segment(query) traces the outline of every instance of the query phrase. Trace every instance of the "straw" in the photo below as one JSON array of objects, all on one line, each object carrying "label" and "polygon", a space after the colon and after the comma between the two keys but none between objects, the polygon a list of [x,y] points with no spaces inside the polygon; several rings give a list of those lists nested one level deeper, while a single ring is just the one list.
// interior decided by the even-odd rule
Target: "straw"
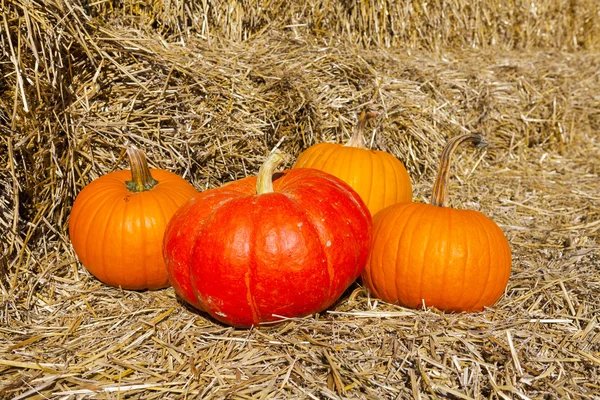
[{"label": "straw", "polygon": [[[142,1],[0,0],[0,255],[0,398],[235,398],[478,399],[597,398],[600,388],[600,326],[599,322],[600,264],[600,147],[599,3],[595,1],[475,2],[351,2],[311,0],[307,2],[148,2]],[[442,147],[451,136],[466,132],[481,133],[491,145],[485,152],[458,151],[449,188],[450,207],[475,209],[491,217],[504,230],[513,250],[513,271],[505,294],[496,305],[476,314],[446,314],[431,308],[410,310],[372,298],[357,281],[332,308],[319,314],[243,330],[229,328],[181,303],[171,288],[152,292],[132,292],[104,286],[86,271],[73,252],[67,230],[71,205],[81,189],[98,176],[126,166],[121,151],[130,142],[145,150],[150,166],[174,171],[203,191],[255,173],[273,147],[291,155],[286,167],[308,146],[325,141],[343,142],[349,137],[360,111],[369,108],[380,114],[367,125],[367,144],[389,152],[405,163],[414,185],[414,201],[428,202]]]}]

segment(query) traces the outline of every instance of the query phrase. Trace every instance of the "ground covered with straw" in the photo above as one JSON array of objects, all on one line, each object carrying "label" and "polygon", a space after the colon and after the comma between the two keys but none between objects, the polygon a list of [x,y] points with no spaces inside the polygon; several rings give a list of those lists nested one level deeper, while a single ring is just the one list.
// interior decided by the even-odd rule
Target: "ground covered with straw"
[{"label": "ground covered with straw", "polygon": [[[0,399],[151,398],[474,399],[600,399],[600,6],[594,0],[509,2],[452,0],[447,2],[258,1],[252,6],[244,2],[0,0],[0,381]],[[485,150],[462,149],[455,158],[450,194],[452,207],[477,209],[496,221],[509,239],[513,253],[513,271],[505,294],[494,307],[475,314],[446,314],[433,309],[407,309],[373,299],[358,282],[335,305],[319,315],[244,330],[227,327],[182,304],[171,288],[152,292],[127,291],[102,285],[79,263],[70,244],[67,227],[71,205],[81,188],[100,175],[126,166],[121,149],[129,142],[144,148],[151,165],[177,172],[202,191],[255,173],[268,152],[276,146],[293,157],[315,142],[346,140],[362,109],[376,109],[380,115],[368,124],[369,146],[389,151],[405,163],[414,183],[414,201],[428,202],[441,150],[448,138],[463,132],[480,132],[491,145]]]}]

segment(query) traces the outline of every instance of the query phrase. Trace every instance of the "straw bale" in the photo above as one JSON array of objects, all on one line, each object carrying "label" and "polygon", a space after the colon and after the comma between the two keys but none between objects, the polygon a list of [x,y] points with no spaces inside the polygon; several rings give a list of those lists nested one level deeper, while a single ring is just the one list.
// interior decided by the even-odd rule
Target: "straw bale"
[{"label": "straw bale", "polygon": [[516,0],[501,2],[494,0],[463,1],[457,0],[427,2],[420,0],[396,1],[386,0],[357,2],[338,0],[291,1],[287,0],[231,1],[207,0],[192,3],[180,0],[157,1],[125,0],[117,3],[110,1],[87,3],[86,9],[93,15],[110,18],[117,14],[124,19],[124,24],[159,32],[172,39],[185,41],[188,37],[197,35],[208,40],[218,37],[239,41],[248,39],[270,29],[285,30],[297,36],[303,34],[328,39],[343,37],[352,43],[368,46],[398,46],[438,50],[449,47],[476,48],[489,47],[507,49],[538,47],[548,47],[560,49],[597,49],[600,42],[600,4],[592,0],[567,1],[545,0],[528,1]]},{"label": "straw bale", "polygon": [[[0,334],[0,398],[159,398],[476,399],[599,398],[600,383],[600,244],[600,96],[599,11],[597,1],[495,1],[403,2],[240,2],[0,0]],[[446,314],[431,308],[412,310],[372,299],[360,283],[353,284],[336,305],[320,314],[244,330],[226,327],[181,303],[171,288],[152,292],[126,291],[101,285],[76,259],[67,234],[68,215],[75,196],[91,180],[114,169],[126,168],[121,149],[129,141],[146,150],[151,165],[175,171],[203,190],[256,173],[266,154],[276,146],[293,157],[315,142],[346,140],[364,107],[380,112],[368,125],[368,145],[389,151],[405,163],[413,179],[415,201],[428,202],[441,148],[448,138],[462,132],[480,132],[491,145],[484,151],[462,150],[456,155],[450,192],[452,207],[477,209],[494,219],[506,233],[514,253],[513,272],[504,296],[494,307],[477,314]]]}]

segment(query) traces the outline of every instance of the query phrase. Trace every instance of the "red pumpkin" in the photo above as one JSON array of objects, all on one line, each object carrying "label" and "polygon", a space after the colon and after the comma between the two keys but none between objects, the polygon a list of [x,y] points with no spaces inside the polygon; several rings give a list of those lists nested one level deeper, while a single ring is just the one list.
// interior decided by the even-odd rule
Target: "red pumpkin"
[{"label": "red pumpkin", "polygon": [[286,317],[300,317],[324,310],[335,302],[362,271],[369,253],[371,236],[371,218],[368,209],[358,194],[342,181],[329,174],[313,169],[298,169],[285,171],[272,177],[274,170],[282,161],[282,155],[275,153],[262,166],[258,176],[246,178],[200,194],[189,201],[174,215],[166,230],[164,242],[164,256],[171,283],[180,297],[197,308],[207,312],[214,318],[232,326],[245,327]]},{"label": "red pumpkin", "polygon": [[86,269],[107,285],[134,290],[165,288],[169,285],[166,269],[162,256],[162,243],[164,231],[170,218],[180,206],[197,193],[194,187],[183,178],[171,172],[158,169],[149,169],[143,152],[131,145],[126,151],[130,159],[131,171],[127,170],[116,171],[102,176],[85,186],[78,195],[72,207],[69,223],[69,235],[75,252]]},{"label": "red pumpkin", "polygon": [[443,152],[441,165],[433,191],[432,204],[412,203],[398,203],[382,210],[373,217],[374,232],[372,249],[368,263],[362,275],[363,284],[368,288],[372,295],[391,303],[413,308],[432,306],[444,311],[478,311],[495,303],[503,293],[511,273],[511,253],[509,244],[501,229],[488,217],[478,211],[447,208],[447,186],[450,156],[458,145],[469,139],[480,145],[482,141],[481,135],[462,135],[450,141]]}]

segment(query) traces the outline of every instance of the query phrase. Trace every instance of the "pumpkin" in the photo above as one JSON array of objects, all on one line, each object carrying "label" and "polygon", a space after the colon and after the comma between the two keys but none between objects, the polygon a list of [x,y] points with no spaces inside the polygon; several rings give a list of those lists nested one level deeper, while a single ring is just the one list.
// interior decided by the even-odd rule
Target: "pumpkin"
[{"label": "pumpkin", "polygon": [[472,210],[454,209],[447,206],[447,192],[450,158],[457,146],[466,141],[471,141],[479,145],[485,145],[480,135],[469,134],[456,137],[449,141],[443,152],[441,164],[434,187],[431,204],[415,203],[398,203],[382,210],[373,217],[373,245],[369,260],[362,276],[362,282],[372,295],[385,301],[412,308],[432,306],[440,310],[453,312],[478,311],[495,303],[503,294],[511,272],[511,252],[509,244],[501,229],[490,218],[479,212]]},{"label": "pumpkin", "polygon": [[74,250],[83,266],[98,279],[108,285],[132,290],[157,289],[169,286],[168,276],[162,256],[162,242],[165,229],[170,218],[180,206],[197,193],[193,186],[181,177],[171,172],[159,169],[149,169],[144,153],[133,146],[128,146],[127,152],[132,170],[121,170],[106,174],[96,179],[82,189],[74,201],[69,220],[69,235]]},{"label": "pumpkin", "polygon": [[341,179],[350,185],[361,197],[367,205],[372,215],[378,211],[390,205],[400,202],[407,202],[412,200],[412,187],[409,175],[403,164],[398,159],[388,152],[368,149],[365,145],[364,132],[366,121],[377,114],[363,111],[355,128],[353,135],[345,145],[334,143],[320,143],[310,147],[300,154],[292,168],[315,168],[329,173]]},{"label": "pumpkin", "polygon": [[368,209],[357,193],[344,182],[329,174],[315,169],[293,169],[272,175],[284,157],[277,152],[270,155],[260,169],[258,175],[231,182],[221,187],[204,191],[183,205],[175,214],[168,225],[165,235],[163,252],[170,280],[175,291],[183,300],[228,325],[244,328],[286,317],[303,317],[323,310],[332,305],[361,273],[366,263],[370,247],[372,220]]}]

